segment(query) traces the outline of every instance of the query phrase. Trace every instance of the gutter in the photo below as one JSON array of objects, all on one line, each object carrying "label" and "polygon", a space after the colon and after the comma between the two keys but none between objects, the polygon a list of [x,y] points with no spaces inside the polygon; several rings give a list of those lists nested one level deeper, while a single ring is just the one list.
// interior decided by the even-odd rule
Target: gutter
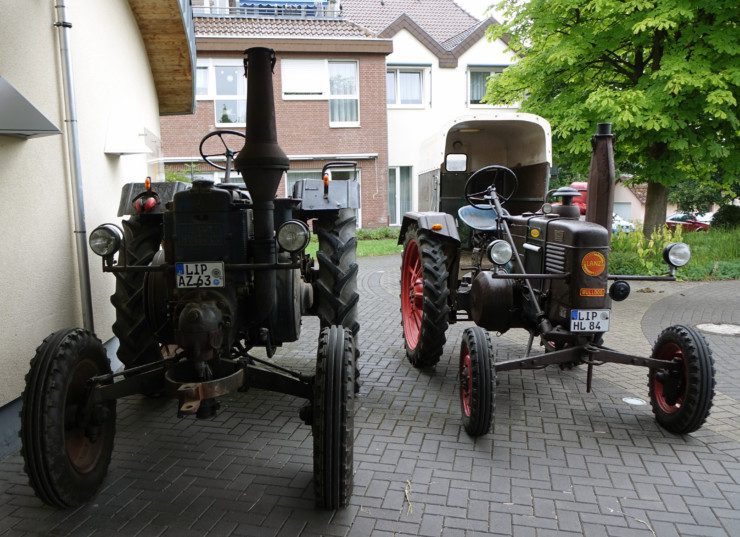
[{"label": "gutter", "polygon": [[77,121],[76,101],[68,31],[72,28],[72,24],[67,21],[64,0],[59,0],[55,7],[57,14],[57,21],[54,25],[58,30],[60,53],[60,62],[62,67],[66,130],[65,131],[67,151],[70,170],[70,183],[73,206],[74,234],[76,246],[77,259],[83,327],[94,333],[93,315],[89,269],[87,250],[87,234],[86,230],[81,162]]}]

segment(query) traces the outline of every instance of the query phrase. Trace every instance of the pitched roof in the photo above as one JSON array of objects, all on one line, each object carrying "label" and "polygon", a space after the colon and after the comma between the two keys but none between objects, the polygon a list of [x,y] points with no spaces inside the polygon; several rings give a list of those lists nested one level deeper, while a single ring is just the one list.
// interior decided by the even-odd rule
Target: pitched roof
[{"label": "pitched roof", "polygon": [[[402,30],[407,30],[439,58],[440,67],[455,68],[458,62],[458,57],[483,37],[488,26],[499,23],[492,18],[481,21],[471,15],[452,0],[342,0],[342,16],[368,28],[382,37],[391,37]],[[507,42],[507,38],[503,36],[502,41]]]},{"label": "pitched roof", "polygon": [[406,15],[436,41],[442,43],[480,23],[480,21],[465,11],[452,0],[343,0],[341,4],[343,16],[364,26],[377,33],[382,32],[402,15]]},{"label": "pitched roof", "polygon": [[288,37],[321,39],[342,38],[356,39],[376,37],[372,32],[351,21],[335,19],[308,19],[274,18],[222,17],[194,17],[196,37]]}]

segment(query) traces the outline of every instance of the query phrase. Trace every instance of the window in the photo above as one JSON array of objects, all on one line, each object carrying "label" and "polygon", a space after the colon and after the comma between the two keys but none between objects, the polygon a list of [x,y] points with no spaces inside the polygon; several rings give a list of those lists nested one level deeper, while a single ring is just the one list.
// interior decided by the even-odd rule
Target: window
[{"label": "window", "polygon": [[329,91],[328,84],[327,64],[326,60],[285,59],[281,61],[282,94],[284,100],[296,100],[327,99]]},{"label": "window", "polygon": [[424,96],[424,87],[423,82],[424,78],[422,69],[409,69],[391,68],[387,70],[386,82],[387,96],[387,103],[390,105],[422,105]]},{"label": "window", "polygon": [[330,126],[359,126],[358,63],[353,61],[329,61],[329,82],[330,98],[329,102],[330,114]]},{"label": "window", "polygon": [[216,125],[246,124],[246,88],[243,65],[223,65],[215,64],[214,68],[215,76],[215,99],[214,104]]},{"label": "window", "polygon": [[409,166],[389,167],[388,180],[388,203],[389,225],[400,225],[403,215],[412,210],[412,187],[411,174],[412,168]]},{"label": "window", "polygon": [[196,70],[196,96],[204,96],[209,94],[208,88],[208,66],[198,66]]},{"label": "window", "polygon": [[284,100],[328,100],[330,116],[329,121],[331,127],[348,127],[359,126],[359,96],[358,61],[335,61],[319,59],[282,59],[281,63],[282,95]]},{"label": "window", "polygon": [[470,68],[468,72],[469,85],[469,105],[485,105],[486,103],[481,102],[485,95],[488,79],[498,73],[502,72],[503,67],[480,67],[478,68]]}]

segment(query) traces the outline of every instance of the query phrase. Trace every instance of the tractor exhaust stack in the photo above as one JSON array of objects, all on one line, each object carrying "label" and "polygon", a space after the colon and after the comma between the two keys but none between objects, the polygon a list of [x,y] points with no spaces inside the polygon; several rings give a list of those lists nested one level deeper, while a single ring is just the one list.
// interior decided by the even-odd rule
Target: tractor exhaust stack
[{"label": "tractor exhaust stack", "polygon": [[592,138],[592,156],[589,169],[588,192],[588,203],[586,213],[586,221],[596,223],[606,228],[610,236],[612,227],[615,179],[614,148],[614,137],[611,131],[611,123],[598,123],[597,132]]}]

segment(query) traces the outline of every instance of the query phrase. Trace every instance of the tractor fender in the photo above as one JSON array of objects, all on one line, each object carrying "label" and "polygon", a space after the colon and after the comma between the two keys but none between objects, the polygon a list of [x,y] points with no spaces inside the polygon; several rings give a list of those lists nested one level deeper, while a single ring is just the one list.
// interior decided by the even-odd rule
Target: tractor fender
[{"label": "tractor fender", "polygon": [[456,245],[460,245],[460,240],[455,220],[452,215],[440,212],[409,212],[404,214],[398,241],[399,246],[403,244],[407,229],[412,223],[416,225],[418,229],[430,231],[436,235],[454,243]]},{"label": "tractor fender", "polygon": [[328,190],[325,195],[325,188],[322,180],[312,179],[303,179],[296,182],[293,188],[293,198],[301,200],[300,210],[309,213],[321,211],[335,211],[341,209],[360,209],[359,183],[353,180],[337,180],[328,182]]},{"label": "tractor fender", "polygon": [[[156,194],[159,202],[148,214],[164,214],[165,204],[173,200],[176,193],[190,188],[191,184],[180,182],[151,182],[151,191]],[[127,183],[122,188],[118,212],[119,217],[127,216],[136,214],[133,205],[134,199],[145,191],[145,184],[141,182],[139,183]]]}]

